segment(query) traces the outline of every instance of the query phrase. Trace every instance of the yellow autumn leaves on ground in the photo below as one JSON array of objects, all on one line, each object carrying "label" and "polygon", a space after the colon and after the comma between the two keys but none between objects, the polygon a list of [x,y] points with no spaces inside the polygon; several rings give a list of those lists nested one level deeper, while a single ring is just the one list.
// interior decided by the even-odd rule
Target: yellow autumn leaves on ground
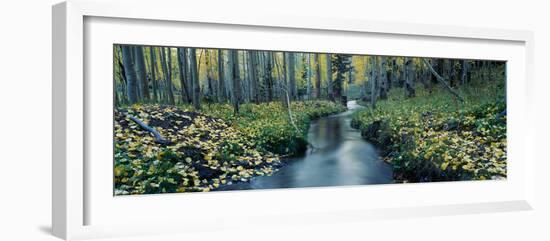
[{"label": "yellow autumn leaves on ground", "polygon": [[[231,106],[223,104],[210,105],[199,113],[186,106],[137,105],[115,109],[114,137],[115,143],[114,169],[115,183],[115,195],[124,195],[133,194],[208,191],[237,182],[245,182],[256,176],[270,175],[283,165],[280,155],[293,154],[305,146],[305,135],[310,119],[342,111],[345,109],[331,102],[294,102],[292,108],[296,109],[295,118],[301,128],[297,131],[289,124],[286,112],[279,103],[247,104],[243,105],[240,116],[233,116]],[[156,130],[171,143],[167,145],[157,144],[152,134],[142,128],[127,116],[135,117]]]},{"label": "yellow autumn leaves on ground", "polygon": [[384,141],[385,145],[381,147],[386,155],[386,161],[393,166],[396,179],[406,182],[501,179],[506,177],[506,116],[504,112],[506,108],[503,87],[493,83],[482,86],[475,86],[470,89],[463,89],[462,93],[466,99],[465,104],[453,99],[444,89],[437,89],[431,94],[421,88],[417,88],[417,98],[403,98],[399,92],[391,91],[389,100],[379,102],[377,109],[372,112],[364,111],[356,114],[352,122],[353,126],[362,130],[363,136],[368,139],[372,138],[374,142]]},{"label": "yellow autumn leaves on ground", "polygon": [[[116,110],[115,115],[115,179],[117,194],[156,193],[165,192],[206,191],[216,188],[220,185],[235,181],[245,181],[252,176],[271,174],[280,164],[280,159],[274,154],[264,151],[260,152],[248,142],[246,135],[220,119],[210,117],[193,112],[182,110],[176,107],[142,106],[136,106],[123,110]],[[139,116],[141,120],[157,130],[174,144],[163,146],[155,143],[153,138],[149,133],[127,118],[121,111],[126,111],[128,115]]]}]

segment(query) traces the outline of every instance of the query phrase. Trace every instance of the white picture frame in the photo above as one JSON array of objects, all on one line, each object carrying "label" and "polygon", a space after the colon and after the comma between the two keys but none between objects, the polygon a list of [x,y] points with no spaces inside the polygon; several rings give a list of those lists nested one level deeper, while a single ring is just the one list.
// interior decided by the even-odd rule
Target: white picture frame
[{"label": "white picture frame", "polygon": [[[534,194],[534,132],[527,123],[530,111],[533,65],[533,33],[528,31],[488,29],[369,21],[346,19],[304,18],[276,13],[258,16],[226,15],[218,14],[206,15],[192,9],[199,7],[176,1],[131,1],[115,0],[107,1],[71,0],[53,6],[53,171],[52,218],[53,234],[66,240],[129,235],[186,232],[226,228],[238,225],[227,221],[224,216],[231,215],[235,223],[247,223],[251,228],[267,224],[290,225],[306,221],[314,223],[375,219],[523,210],[532,210]],[[88,160],[93,143],[104,141],[101,136],[112,136],[112,131],[90,122],[112,123],[112,119],[102,119],[102,114],[93,111],[98,104],[90,105],[90,99],[102,106],[113,105],[105,96],[111,81],[85,81],[102,75],[89,76],[89,67],[100,73],[108,73],[112,59],[103,60],[107,65],[99,64],[98,58],[104,58],[105,44],[124,43],[179,46],[200,43],[201,39],[181,39],[186,31],[201,31],[206,35],[221,30],[243,33],[258,39],[257,43],[243,41],[203,42],[203,47],[226,47],[333,52],[335,47],[330,42],[350,40],[352,44],[337,50],[361,54],[370,54],[475,58],[487,58],[508,61],[509,65],[508,95],[515,97],[508,100],[509,164],[509,178],[505,181],[384,185],[303,189],[187,194],[144,195],[137,197],[112,197],[112,190],[104,190],[111,180],[97,181],[102,177],[112,177],[112,169]],[[235,210],[196,211],[197,207],[213,207],[220,199],[236,206]],[[267,36],[282,35],[298,39],[293,47],[284,40],[269,43]],[[161,37],[151,38],[135,32],[123,32],[136,27],[158,32]],[[303,44],[313,36],[326,39],[315,44]],[[278,202],[276,207],[253,204],[259,202]],[[360,41],[371,41],[371,47],[358,47]],[[110,151],[100,148],[93,152],[108,156]],[[413,44],[428,44],[434,48],[414,48]],[[395,41],[395,48],[387,48],[387,41]],[[167,31],[174,35],[174,39],[166,38]],[[87,56],[90,52],[93,48],[94,57]],[[143,210],[139,215],[135,215],[135,210]],[[408,195],[407,201],[398,198]],[[467,47],[478,51],[463,50]]]}]

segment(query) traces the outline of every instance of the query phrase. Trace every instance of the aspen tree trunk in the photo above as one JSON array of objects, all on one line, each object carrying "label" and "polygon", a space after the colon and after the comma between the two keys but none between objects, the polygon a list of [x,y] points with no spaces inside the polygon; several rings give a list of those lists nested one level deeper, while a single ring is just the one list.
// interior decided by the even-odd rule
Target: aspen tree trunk
[{"label": "aspen tree trunk", "polygon": [[[398,76],[396,85],[401,88],[405,87],[404,86],[405,78],[405,63],[404,57],[396,57],[396,67]],[[402,64],[400,65],[398,62],[398,60],[402,60]]]},{"label": "aspen tree trunk", "polygon": [[177,48],[178,63],[179,69],[179,73],[181,89],[181,103],[189,103],[190,97],[189,91],[187,85],[187,67],[186,69],[187,63],[187,59],[185,52],[183,48]]},{"label": "aspen tree trunk", "polygon": [[157,66],[156,61],[156,57],[154,47],[150,47],[149,49],[150,53],[151,74],[151,78],[153,89],[153,96],[154,102],[157,102],[158,100],[158,84],[156,78],[156,70]]},{"label": "aspen tree trunk", "polygon": [[481,82],[484,82],[487,77],[486,73],[487,73],[486,61],[480,61],[481,65]]},{"label": "aspen tree trunk", "polygon": [[267,54],[265,62],[266,62],[265,80],[266,90],[266,100],[270,103],[273,99],[273,75],[272,73],[273,69],[273,65],[272,61],[273,57],[273,52],[272,52],[267,53]]},{"label": "aspen tree trunk", "polygon": [[266,66],[265,51],[257,51],[256,54],[257,66],[258,76],[259,76],[257,84],[258,84],[258,94],[260,102],[266,102],[267,100],[267,95],[265,83],[266,83]]},{"label": "aspen tree trunk", "polygon": [[326,54],[327,75],[327,95],[329,99],[329,100],[334,101],[333,91],[332,74],[332,65],[331,54]]},{"label": "aspen tree trunk", "polygon": [[277,98],[280,98],[281,94],[280,84],[282,80],[284,77],[283,76],[284,72],[280,64],[279,65],[278,57],[276,53],[272,53],[271,58],[272,56],[272,60],[276,74],[277,77],[274,80],[273,86],[274,88],[274,93]]},{"label": "aspen tree trunk", "polygon": [[388,91],[392,89],[395,84],[396,78],[395,72],[394,69],[396,64],[395,57],[392,57],[390,61],[391,65],[389,69],[390,76],[388,76],[388,83],[389,81],[388,87]]},{"label": "aspen tree trunk", "polygon": [[164,52],[164,48],[160,47],[157,47],[157,52],[156,54],[158,59],[155,61],[157,61],[158,79],[157,85],[158,87],[158,93],[159,103],[165,103],[166,96],[165,91],[164,82],[165,84],[165,77],[163,77],[167,74],[164,72],[164,68],[163,61],[164,55],[163,50]]},{"label": "aspen tree trunk", "polygon": [[253,51],[252,60],[252,70],[254,73],[255,77],[253,80],[254,96],[253,96],[255,104],[259,104],[261,100],[260,81],[262,77],[260,65],[261,61],[260,60],[259,52],[257,51]]},{"label": "aspen tree trunk", "polygon": [[239,104],[241,97],[240,74],[239,63],[238,53],[237,50],[229,50],[229,56],[230,62],[229,66],[231,66],[232,70],[231,72],[232,74],[232,99],[234,110],[234,114],[237,115],[239,114],[239,108],[240,108]]},{"label": "aspen tree trunk", "polygon": [[316,77],[316,93],[315,97],[318,99],[321,99],[321,72],[319,55],[317,52],[315,55]]},{"label": "aspen tree trunk", "polygon": [[137,102],[139,102],[142,100],[141,91],[141,81],[138,75],[137,74],[137,68],[136,55],[135,53],[137,46],[132,46],[130,47],[131,51],[131,57],[133,64],[134,71],[136,74],[136,82],[135,86],[136,88]]},{"label": "aspen tree trunk", "polygon": [[466,60],[462,60],[461,71],[461,85],[465,85],[467,81],[468,65],[468,61]]},{"label": "aspen tree trunk", "polygon": [[288,82],[287,78],[289,78],[288,59],[289,55],[285,52],[283,52],[283,68],[284,76],[283,80],[279,82],[280,97],[281,99],[283,108],[287,109],[288,113],[289,121],[295,128],[298,132],[298,130],[294,122],[291,110],[291,106],[290,91],[288,88]]},{"label": "aspen tree trunk", "polygon": [[210,70],[210,50],[206,49],[205,51],[204,49],[205,55],[205,64],[206,76],[206,80],[205,87],[203,87],[203,93],[206,97],[211,96],[213,91],[212,88],[212,82]]},{"label": "aspen tree trunk", "polygon": [[216,53],[218,52],[214,50],[209,50],[211,51],[210,56],[208,68],[210,79],[211,88],[211,92],[210,99],[212,102],[217,101],[217,90],[218,92],[217,82],[215,77],[217,74],[217,69],[214,65],[214,64],[217,60]]},{"label": "aspen tree trunk", "polygon": [[225,102],[226,98],[225,82],[224,63],[224,59],[223,50],[219,49],[218,52],[218,101],[221,103]]},{"label": "aspen tree trunk", "polygon": [[290,98],[287,99],[287,96],[290,95],[288,87],[289,72],[288,63],[288,54],[285,52],[283,52],[283,62],[282,66],[283,70],[283,76],[284,76],[279,83],[280,83],[279,87],[280,93],[280,97],[284,108],[288,108]]},{"label": "aspen tree trunk", "polygon": [[456,75],[455,64],[455,60],[451,59],[450,61],[449,59],[449,81],[451,86],[456,86],[456,80],[457,82]]},{"label": "aspen tree trunk", "polygon": [[188,103],[192,104],[193,102],[194,85],[195,85],[192,75],[192,73],[190,61],[190,52],[191,51],[186,48],[182,48],[182,53],[185,60],[184,68],[185,70],[185,79],[188,87],[187,92],[188,99]]},{"label": "aspen tree trunk", "polygon": [[[438,63],[438,59],[434,58],[430,58],[431,66],[434,70],[438,70],[439,68]],[[437,83],[438,80],[437,79],[435,76],[436,75],[431,74],[430,80],[430,84],[435,83]]]},{"label": "aspen tree trunk", "polygon": [[129,104],[132,104],[137,103],[137,76],[134,67],[134,63],[131,56],[132,56],[132,47],[128,46],[123,46],[122,49],[122,56],[124,71],[125,73],[125,77],[127,84],[126,83],[127,91],[126,89]]},{"label": "aspen tree trunk", "polygon": [[[171,64],[170,49],[168,48],[162,48],[161,55],[161,62],[163,70],[165,82],[165,92],[164,94],[165,98],[164,102],[172,105],[174,104],[174,100],[172,87],[171,78],[171,72],[169,68],[170,68]],[[166,61],[166,56],[168,53],[168,64]]]},{"label": "aspen tree trunk", "polygon": [[312,88],[311,77],[311,67],[310,69],[311,63],[311,54],[307,54],[307,89],[307,96],[308,100],[311,99]]},{"label": "aspen tree trunk", "polygon": [[120,82],[121,82],[121,86],[115,90],[120,92],[119,96],[121,100],[122,103],[128,103],[127,98],[127,86],[126,75],[124,69],[122,49],[121,47],[117,47],[114,49],[115,53],[115,57],[117,60],[117,65],[119,70],[118,74]]},{"label": "aspen tree trunk", "polygon": [[388,92],[392,89],[394,82],[394,74],[393,70],[394,66],[394,59],[393,57],[389,57],[389,58],[387,61],[388,68],[387,69],[387,92]]},{"label": "aspen tree trunk", "polygon": [[206,67],[207,69],[207,76],[209,92],[209,101],[213,101],[213,99],[217,99],[217,97],[216,93],[217,89],[215,85],[216,84],[214,80],[214,71],[213,67],[214,63],[213,59],[215,58],[214,54],[214,50],[207,50],[208,56],[207,60],[208,60]]},{"label": "aspen tree trunk", "polygon": [[277,58],[277,54],[276,54],[272,52],[271,55],[271,62],[273,63],[273,67],[275,70],[276,76],[273,80],[273,95],[274,93],[273,99],[277,98],[281,95],[279,85],[281,81],[282,71],[281,67]]},{"label": "aspen tree trunk", "polygon": [[[242,98],[243,103],[245,103],[249,101],[250,91],[249,75],[247,71],[247,64],[246,53],[247,52],[243,51],[242,56],[242,75],[243,73],[241,88]],[[239,52],[237,52],[237,56],[239,56]]]},{"label": "aspen tree trunk", "polygon": [[[440,74],[444,75],[446,71],[445,70],[445,60],[443,59],[433,59],[431,60],[435,63],[435,67],[437,68],[433,69],[438,73],[442,73]],[[438,81],[437,78],[436,79],[434,75],[434,78],[432,78],[436,81]]]},{"label": "aspen tree trunk", "polygon": [[371,57],[365,56],[364,58],[364,62],[365,66],[364,69],[364,73],[362,87],[361,91],[363,100],[367,100],[368,85],[369,73],[370,75],[369,68],[369,58]]},{"label": "aspen tree trunk", "polygon": [[377,80],[376,80],[378,75],[377,72],[377,58],[376,56],[372,56],[370,59],[371,65],[370,67],[371,71],[371,75],[369,79],[371,90],[370,94],[371,100],[371,105],[374,110],[376,108],[377,90],[377,83],[376,85]]},{"label": "aspen tree trunk", "polygon": [[[347,106],[347,102],[350,98],[349,93],[349,85],[352,84],[353,80],[353,72],[354,70],[351,63],[350,66],[348,70],[348,83],[347,88],[344,88],[345,93],[345,97],[346,99],[342,101],[343,103],[343,105]],[[352,58],[351,59],[352,61]]]},{"label": "aspen tree trunk", "polygon": [[189,61],[190,67],[191,81],[193,84],[193,89],[192,100],[193,106],[195,110],[199,110],[201,109],[200,102],[200,84],[198,72],[197,60],[196,53],[196,49],[194,48],[190,48],[189,51]]},{"label": "aspen tree trunk", "polygon": [[289,87],[288,87],[290,94],[290,99],[292,100],[296,100],[297,95],[296,90],[295,68],[295,54],[293,53],[288,53],[288,66],[287,66],[289,78]]},{"label": "aspen tree trunk", "polygon": [[380,99],[387,99],[387,81],[386,62],[386,58],[385,56],[381,56],[380,58],[380,62],[379,79],[379,93]]},{"label": "aspen tree trunk", "polygon": [[248,71],[250,90],[250,100],[257,104],[259,104],[259,95],[258,86],[257,81],[258,83],[258,77],[256,69],[256,52],[252,50],[248,50],[250,51],[247,51],[248,57]]},{"label": "aspen tree trunk", "polygon": [[489,79],[492,79],[493,77],[493,61],[488,61],[487,63],[488,67],[487,65],[487,70],[489,71],[488,76],[489,74]]},{"label": "aspen tree trunk", "polygon": [[146,74],[146,70],[144,58],[143,47],[139,46],[135,46],[134,48],[135,64],[134,66],[136,70],[136,73],[140,87],[140,91],[141,91],[140,95],[142,96],[143,100],[148,101],[149,99],[149,91],[147,78]]},{"label": "aspen tree trunk", "polygon": [[248,102],[252,102],[253,100],[253,95],[252,91],[253,91],[251,75],[249,66],[251,61],[250,60],[248,55],[248,51],[243,51],[243,60],[244,58],[246,62],[242,64],[244,64],[243,68],[245,68],[244,71],[247,77],[246,80],[246,91],[247,96],[246,101],[245,101],[242,103]]},{"label": "aspen tree trunk", "polygon": [[414,85],[414,81],[413,77],[414,73],[413,66],[413,62],[411,58],[407,57],[406,59],[405,57],[405,86],[407,97],[414,97],[415,95]]},{"label": "aspen tree trunk", "polygon": [[444,61],[444,65],[443,78],[445,78],[447,80],[451,81],[451,60],[442,60]]},{"label": "aspen tree trunk", "polygon": [[[425,86],[425,90],[426,88],[430,94],[432,93],[432,89],[431,72],[430,72],[428,67],[424,67],[426,68],[423,68],[423,82]],[[423,60],[427,60],[423,62],[430,61],[432,60],[425,59]],[[429,63],[431,67],[431,65],[433,63]]]},{"label": "aspen tree trunk", "polygon": [[168,47],[167,50],[168,60],[167,64],[168,82],[166,83],[168,87],[167,86],[168,92],[168,96],[169,104],[174,105],[175,103],[174,95],[173,90],[174,89],[172,81],[172,52],[170,47]]}]

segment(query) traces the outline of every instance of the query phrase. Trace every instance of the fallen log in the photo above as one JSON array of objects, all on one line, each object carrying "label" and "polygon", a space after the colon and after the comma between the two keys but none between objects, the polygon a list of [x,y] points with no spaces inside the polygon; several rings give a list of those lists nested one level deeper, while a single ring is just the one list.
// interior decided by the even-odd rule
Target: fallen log
[{"label": "fallen log", "polygon": [[163,145],[168,145],[172,143],[170,140],[166,139],[155,129],[154,128],[147,125],[137,118],[133,116],[126,114],[127,117],[131,120],[137,124],[143,129],[153,134],[156,143]]},{"label": "fallen log", "polygon": [[426,59],[423,59],[423,61],[427,66],[432,74],[436,77],[436,79],[440,82],[446,87],[448,91],[456,97],[462,102],[464,102],[464,98],[460,96],[457,92],[453,90],[449,84],[445,81],[445,79],[436,72],[431,65]]}]

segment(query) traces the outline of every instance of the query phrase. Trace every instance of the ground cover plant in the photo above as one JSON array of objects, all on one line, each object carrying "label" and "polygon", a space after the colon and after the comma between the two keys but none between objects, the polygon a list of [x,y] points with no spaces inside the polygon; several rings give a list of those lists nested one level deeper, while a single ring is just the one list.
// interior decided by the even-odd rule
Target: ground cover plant
[{"label": "ground cover plant", "polygon": [[[221,185],[244,182],[255,176],[269,175],[282,166],[281,157],[296,154],[307,147],[306,135],[309,122],[313,119],[343,111],[344,107],[329,101],[313,102],[292,102],[293,115],[298,129],[294,129],[284,113],[286,112],[279,103],[267,103],[259,105],[243,105],[240,116],[235,116],[230,105],[212,105],[204,110],[205,115],[194,111],[188,106],[135,105],[128,107],[123,107],[115,109],[115,194],[133,194],[201,191],[209,191],[217,188]],[[138,117],[140,121],[159,132],[163,139],[160,143],[152,134],[130,118]]]}]

